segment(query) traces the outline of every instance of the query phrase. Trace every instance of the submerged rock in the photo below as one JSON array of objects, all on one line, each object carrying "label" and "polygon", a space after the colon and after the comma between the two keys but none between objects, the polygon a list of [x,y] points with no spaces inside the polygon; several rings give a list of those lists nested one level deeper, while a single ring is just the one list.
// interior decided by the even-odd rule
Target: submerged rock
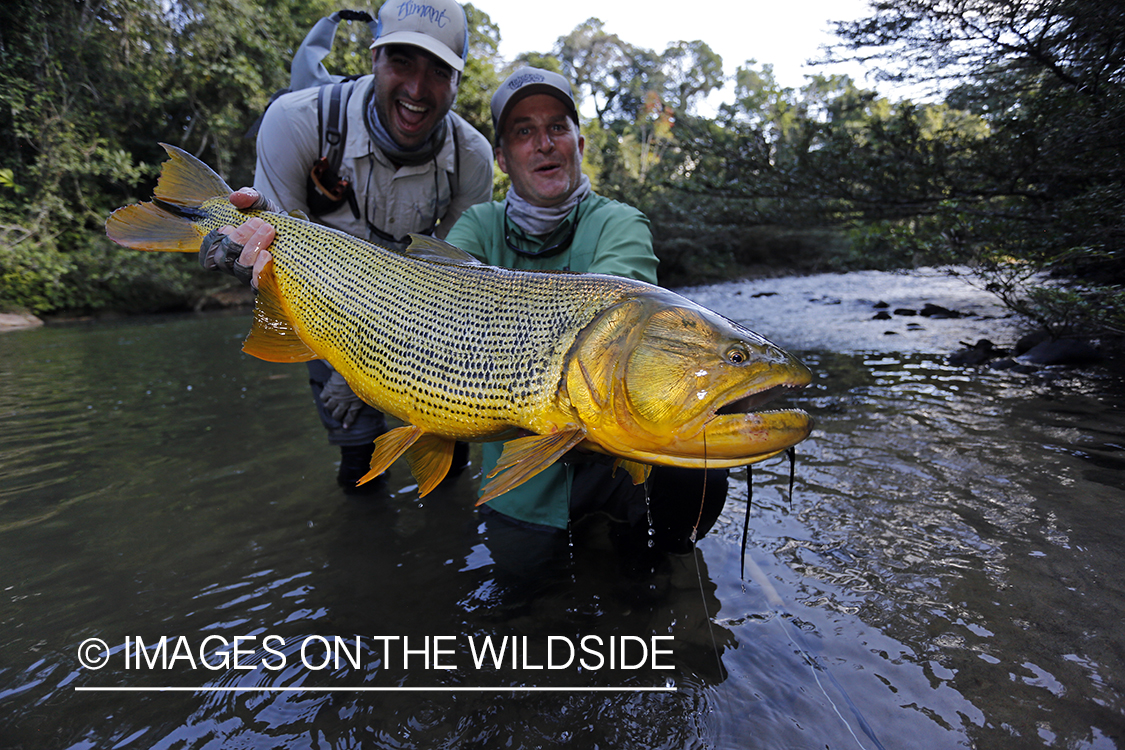
[{"label": "submerged rock", "polygon": [[1026,363],[1040,366],[1089,364],[1101,360],[1103,356],[1100,350],[1085,340],[1070,338],[1047,339],[1036,344],[1019,356],[1020,360]]},{"label": "submerged rock", "polygon": [[989,339],[980,339],[974,344],[968,344],[961,342],[964,348],[955,352],[949,356],[948,363],[955,366],[973,366],[982,364],[1007,354],[1005,349],[997,348]]},{"label": "submerged rock", "polygon": [[963,315],[959,312],[942,306],[929,303],[925,303],[924,307],[918,314],[924,317],[931,317],[937,319],[948,319],[959,318]]}]

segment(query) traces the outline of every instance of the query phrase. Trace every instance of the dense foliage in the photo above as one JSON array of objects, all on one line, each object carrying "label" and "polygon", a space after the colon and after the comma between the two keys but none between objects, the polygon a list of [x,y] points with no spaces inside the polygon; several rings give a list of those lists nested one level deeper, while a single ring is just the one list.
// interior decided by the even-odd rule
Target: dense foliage
[{"label": "dense foliage", "polygon": [[[471,54],[456,109],[490,137],[489,97],[509,66],[525,62],[556,68],[573,79],[593,118],[585,126],[588,171],[599,191],[641,207],[653,221],[663,283],[676,284],[760,272],[955,262],[970,265],[1009,305],[1056,329],[1125,330],[1124,281],[1125,144],[1125,6],[1107,0],[872,0],[869,18],[837,24],[837,56],[865,59],[888,80],[930,82],[936,93],[927,104],[888,100],[842,76],[811,76],[799,90],[779,86],[770,66],[747,60],[727,77],[721,60],[703,40],[678,42],[661,52],[635,47],[592,18],[560,38],[552,50],[526,54],[506,65],[497,52],[501,29],[470,4]],[[192,270],[193,259],[118,250],[102,237],[103,218],[114,208],[148,194],[162,156],[157,141],[176,143],[203,158],[235,185],[251,181],[254,143],[241,137],[274,92],[288,84],[288,62],[308,27],[338,6],[319,0],[298,3],[291,0],[19,0],[0,8],[0,306],[44,312],[117,308],[141,310],[198,304],[221,282]],[[343,23],[327,67],[335,72],[362,73],[370,67],[366,25]],[[710,117],[699,116],[700,102],[730,79],[735,96]]]}]

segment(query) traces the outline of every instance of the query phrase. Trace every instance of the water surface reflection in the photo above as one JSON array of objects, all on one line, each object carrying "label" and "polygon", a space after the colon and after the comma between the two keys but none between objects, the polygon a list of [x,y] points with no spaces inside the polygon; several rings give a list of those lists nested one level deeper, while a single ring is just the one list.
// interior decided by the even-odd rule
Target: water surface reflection
[{"label": "water surface reflection", "polygon": [[[382,495],[368,501],[345,499],[334,486],[333,459],[309,406],[302,368],[262,363],[237,352],[248,318],[173,318],[33,330],[0,336],[0,567],[5,595],[0,646],[0,744],[6,747],[535,747],[571,744],[582,747],[1114,747],[1123,741],[1122,556],[1125,424],[1121,378],[1107,370],[1036,377],[957,370],[926,354],[805,352],[818,381],[799,400],[817,418],[818,430],[801,448],[794,497],[787,497],[788,464],[780,460],[755,468],[748,556],[760,579],[739,580],[746,472],[733,472],[730,501],[717,527],[692,554],[638,566],[614,546],[611,528],[597,522],[574,530],[569,556],[552,577],[515,590],[495,569],[486,532],[472,507],[477,477],[467,471],[419,503],[406,472],[396,467]],[[198,645],[208,636],[277,636],[276,655],[257,649],[247,660],[252,669],[208,669],[183,658],[167,670],[124,667],[123,639],[139,636],[151,644],[165,634]],[[543,669],[547,636],[615,638],[671,636],[671,669]],[[359,646],[359,665],[304,668],[299,651],[310,636],[338,637]],[[386,650],[374,636],[420,639],[450,636],[452,670]],[[528,637],[528,662],[474,665],[467,639]],[[296,692],[80,692],[75,687],[302,687]],[[674,692],[473,692],[481,686],[677,688]],[[78,646],[88,638],[103,638],[113,650],[108,667],[94,671],[78,664]],[[439,687],[440,692],[348,692],[331,688]],[[205,656],[220,663],[222,648],[213,644]]]}]

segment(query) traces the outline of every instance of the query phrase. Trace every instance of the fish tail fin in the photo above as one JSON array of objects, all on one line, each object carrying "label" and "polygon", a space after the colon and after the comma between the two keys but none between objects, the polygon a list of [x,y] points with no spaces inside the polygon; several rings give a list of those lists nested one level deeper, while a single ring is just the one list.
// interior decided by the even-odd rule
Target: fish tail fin
[{"label": "fish tail fin", "polygon": [[216,197],[229,195],[232,191],[222,178],[203,162],[180,148],[168,144],[160,143],[171,158],[163,166],[153,197],[163,202],[179,206],[200,206],[206,201]]},{"label": "fish tail fin", "polygon": [[181,149],[161,143],[171,158],[164,163],[152,201],[128,206],[114,211],[106,222],[106,232],[110,239],[126,247],[139,250],[181,252],[198,252],[201,238],[204,233],[197,228],[195,222],[207,216],[199,208],[206,200],[230,194],[231,188],[207,165]]},{"label": "fish tail fin", "polygon": [[258,278],[258,292],[254,308],[254,319],[251,330],[243,345],[243,351],[264,361],[284,363],[305,362],[320,358],[301,338],[293,323],[289,307],[281,293],[274,268],[274,260],[267,262]]},{"label": "fish tail fin", "polygon": [[109,238],[120,245],[137,250],[175,252],[199,252],[202,235],[189,218],[170,212],[157,203],[145,202],[124,207],[112,212],[106,223],[106,233]]}]

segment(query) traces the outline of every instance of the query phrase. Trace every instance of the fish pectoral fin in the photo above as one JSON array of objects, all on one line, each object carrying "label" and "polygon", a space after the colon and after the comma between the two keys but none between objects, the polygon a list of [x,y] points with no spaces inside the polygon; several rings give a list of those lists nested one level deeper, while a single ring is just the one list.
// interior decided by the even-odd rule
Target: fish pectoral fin
[{"label": "fish pectoral fin", "polygon": [[553,464],[570,449],[585,439],[586,433],[581,427],[543,435],[531,435],[506,442],[499,460],[487,477],[493,480],[482,488],[482,494],[476,505],[480,505],[518,486]]},{"label": "fish pectoral fin", "polygon": [[405,254],[433,261],[466,265],[482,265],[480,261],[465,251],[451,244],[430,236],[415,234],[410,234],[411,244],[405,249]]},{"label": "fish pectoral fin", "polygon": [[424,432],[414,443],[405,454],[412,474],[419,483],[419,496],[424,497],[438,485],[447,475],[452,463],[455,440]]},{"label": "fish pectoral fin", "polygon": [[357,485],[361,485],[373,479],[386,471],[394,462],[423,436],[422,428],[412,425],[407,425],[390,430],[377,438],[374,442],[374,451],[371,459],[369,472],[357,481]]},{"label": "fish pectoral fin", "polygon": [[619,458],[614,461],[611,477],[615,473],[618,467],[622,467],[628,472],[632,479],[634,485],[639,485],[647,481],[649,475],[652,469],[651,465],[641,463]]},{"label": "fish pectoral fin", "polygon": [[289,306],[283,298],[277,280],[272,258],[260,274],[258,292],[254,308],[254,320],[251,331],[243,345],[243,351],[265,361],[284,363],[304,362],[320,358],[300,337],[292,322]]}]

